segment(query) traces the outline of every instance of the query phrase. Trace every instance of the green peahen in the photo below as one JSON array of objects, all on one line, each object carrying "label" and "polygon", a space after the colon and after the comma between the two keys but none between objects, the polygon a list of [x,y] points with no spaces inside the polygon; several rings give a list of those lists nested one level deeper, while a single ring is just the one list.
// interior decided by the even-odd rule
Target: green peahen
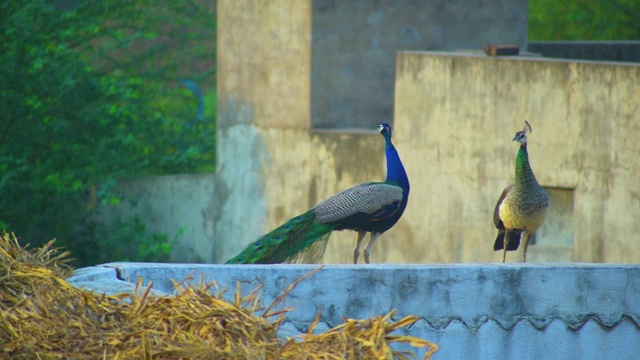
[{"label": "green peahen", "polygon": [[538,228],[543,224],[550,202],[547,192],[539,185],[529,164],[527,148],[527,133],[533,132],[530,125],[525,119],[525,126],[523,130],[516,133],[513,139],[521,144],[516,158],[515,175],[515,183],[504,189],[496,205],[494,212],[494,223],[498,231],[494,246],[494,251],[503,250],[503,263],[506,259],[506,252],[518,250],[521,235],[524,231],[523,248],[523,262],[526,262],[526,253],[529,240]]},{"label": "green peahen", "polygon": [[408,178],[398,154],[391,140],[392,132],[390,125],[384,123],[379,126],[379,131],[385,138],[387,177],[384,182],[366,182],[347,189],[331,197],[316,205],[307,212],[291,219],[282,225],[248,245],[241,253],[229,260],[226,264],[305,263],[321,261],[327,242],[332,231],[349,229],[358,232],[354,250],[354,264],[358,260],[360,246],[367,232],[371,234],[364,252],[365,263],[369,263],[369,257],[372,246],[378,237],[393,226],[403,214],[407,204],[410,187]]}]

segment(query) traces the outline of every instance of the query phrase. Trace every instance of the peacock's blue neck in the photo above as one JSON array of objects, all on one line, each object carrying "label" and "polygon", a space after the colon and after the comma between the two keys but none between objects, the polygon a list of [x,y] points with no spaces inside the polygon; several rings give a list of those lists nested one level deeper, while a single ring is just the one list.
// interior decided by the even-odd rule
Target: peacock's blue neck
[{"label": "peacock's blue neck", "polygon": [[386,152],[387,175],[386,182],[394,182],[396,183],[405,190],[405,198],[408,193],[410,189],[409,181],[403,165],[397,152],[389,137],[385,137],[386,143],[386,147],[385,154]]}]

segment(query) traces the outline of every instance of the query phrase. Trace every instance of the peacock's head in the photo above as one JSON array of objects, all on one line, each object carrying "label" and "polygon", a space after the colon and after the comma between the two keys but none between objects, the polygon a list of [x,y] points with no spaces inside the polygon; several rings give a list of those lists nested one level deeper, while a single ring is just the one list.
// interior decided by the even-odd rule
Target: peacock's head
[{"label": "peacock's head", "polygon": [[525,121],[525,125],[522,131],[518,131],[515,135],[512,141],[517,141],[522,144],[526,144],[527,142],[527,138],[526,134],[532,132],[532,129],[530,125],[526,119]]},{"label": "peacock's head", "polygon": [[391,135],[392,131],[391,126],[387,123],[383,123],[379,125],[379,129],[378,130],[382,135],[386,137],[388,133],[388,137],[391,138]]}]

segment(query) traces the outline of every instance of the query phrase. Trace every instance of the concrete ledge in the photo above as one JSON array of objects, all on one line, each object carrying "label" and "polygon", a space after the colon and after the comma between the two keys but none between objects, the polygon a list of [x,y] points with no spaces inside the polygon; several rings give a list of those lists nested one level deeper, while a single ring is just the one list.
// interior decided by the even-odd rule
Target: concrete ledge
[{"label": "concrete ledge", "polygon": [[[74,271],[73,275],[67,279],[69,283],[77,287],[86,289],[94,292],[112,295],[122,293],[132,293],[136,291],[135,282],[125,281],[120,279],[118,267],[114,267],[106,265],[92,267],[79,269]],[[153,289],[149,293],[158,296],[168,296],[171,292],[167,293]],[[139,294],[145,290],[143,287]]]},{"label": "concrete ledge", "polygon": [[[286,326],[288,334],[305,331],[319,311],[326,328],[343,323],[343,317],[367,318],[398,309],[398,318],[410,314],[421,316],[423,320],[404,332],[439,343],[441,350],[435,358],[488,358],[505,357],[543,358],[549,354],[565,354],[580,358],[606,354],[604,358],[631,359],[640,355],[640,267],[628,265],[567,264],[460,264],[456,265],[329,265],[300,283],[288,296],[284,306],[295,308],[288,316]],[[202,277],[207,281],[216,281],[221,289],[235,290],[238,280],[247,293],[261,284],[264,304],[268,305],[294,281],[317,267],[308,265],[253,266],[174,264],[112,263],[100,266],[92,276],[92,270],[81,269],[69,280],[81,284],[76,280],[94,276],[93,281],[99,281],[99,276],[105,276],[105,281],[128,281],[134,284],[138,277],[153,282],[153,289],[170,294],[173,290],[171,279],[181,280],[191,275],[196,283]],[[115,268],[122,280],[117,279]]]},{"label": "concrete ledge", "polygon": [[528,50],[535,53],[539,53],[546,57],[607,61],[640,62],[640,41],[532,41],[527,44]]}]

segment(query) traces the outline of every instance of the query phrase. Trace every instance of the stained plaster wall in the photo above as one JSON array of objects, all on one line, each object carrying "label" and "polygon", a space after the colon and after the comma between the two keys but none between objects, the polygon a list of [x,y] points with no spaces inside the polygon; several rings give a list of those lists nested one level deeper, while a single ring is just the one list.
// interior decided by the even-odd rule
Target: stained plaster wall
[{"label": "stained plaster wall", "polygon": [[463,0],[346,1],[314,0],[312,4],[311,85],[311,119],[313,127],[341,129],[347,128],[370,129],[372,123],[393,122],[395,67],[395,53],[400,50],[436,50],[481,49],[487,43],[516,44],[525,50],[527,37],[528,0],[493,0],[489,1]]},{"label": "stained plaster wall", "polygon": [[[513,181],[517,144],[511,141],[515,132],[521,129],[525,118],[533,125],[533,132],[529,137],[530,162],[538,180],[544,187],[572,195],[564,199],[552,198],[552,206],[564,208],[562,228],[571,227],[571,249],[560,259],[554,256],[554,231],[548,232],[547,246],[540,249],[530,247],[531,261],[639,262],[640,258],[637,242],[640,227],[640,160],[640,122],[636,119],[640,109],[640,66],[629,64],[567,61],[532,58],[491,58],[483,56],[445,53],[400,52],[398,56],[395,117],[399,148],[413,184],[412,196],[403,219],[417,236],[397,241],[405,256],[396,260],[412,262],[454,262],[497,261],[499,255],[489,251],[496,233],[490,221],[496,200],[504,187]],[[545,226],[552,226],[558,219],[550,215]]]},{"label": "stained plaster wall", "polygon": [[[638,262],[639,255],[634,239],[640,228],[638,165],[638,131],[638,69],[636,65],[521,58],[500,59],[462,53],[400,52],[397,59],[395,95],[394,139],[412,183],[412,193],[404,218],[380,239],[371,256],[375,262],[483,262],[501,259],[491,249],[495,233],[491,219],[495,202],[502,189],[513,181],[513,168],[517,145],[510,140],[527,117],[535,128],[530,138],[530,160],[540,183],[552,192],[552,213],[529,252],[530,261]],[[311,128],[311,98],[312,6],[308,1],[256,3],[219,1],[220,30],[234,27],[234,31],[218,31],[219,155],[217,192],[220,217],[215,219],[216,229],[215,262],[225,261],[257,237],[336,192],[360,182],[385,178],[381,137],[372,133],[318,131]],[[333,235],[324,262],[349,262],[354,234],[346,232]],[[513,254],[508,260],[519,260],[521,254]],[[286,14],[277,8],[288,4]],[[374,121],[368,127],[375,130]]]}]

